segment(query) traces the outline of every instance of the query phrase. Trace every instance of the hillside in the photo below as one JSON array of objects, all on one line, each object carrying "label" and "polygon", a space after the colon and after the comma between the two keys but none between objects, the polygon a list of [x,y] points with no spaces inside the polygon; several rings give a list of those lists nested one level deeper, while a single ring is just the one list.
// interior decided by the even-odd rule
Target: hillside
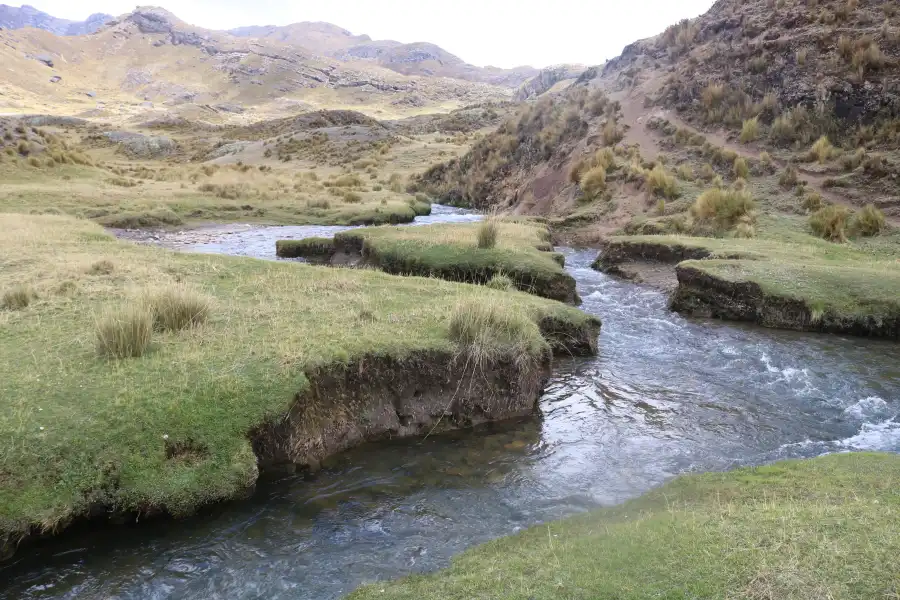
[{"label": "hillside", "polygon": [[[639,219],[659,216],[658,199],[670,202],[664,213],[683,212],[702,190],[705,182],[693,174],[712,173],[704,180],[734,181],[734,159],[743,158],[755,175],[769,177],[790,166],[807,185],[781,189],[759,181],[755,192],[767,211],[795,214],[805,211],[793,197],[813,192],[828,202],[855,208],[872,201],[889,215],[900,215],[896,178],[900,172],[900,67],[900,15],[894,2],[878,1],[719,0],[708,13],[692,21],[683,21],[658,36],[629,45],[619,58],[585,72],[573,85],[551,98],[529,106],[458,161],[437,166],[421,178],[420,186],[452,202],[569,219],[573,216],[610,231]],[[616,154],[599,188],[580,177],[603,147]],[[670,195],[660,194],[645,175],[658,166],[660,176],[671,170]]]},{"label": "hillside", "polygon": [[366,61],[345,62],[272,37],[262,39],[241,37],[188,25],[161,8],[141,7],[115,20],[90,36],[63,37],[35,28],[0,31],[0,60],[8,69],[0,85],[0,112],[36,112],[118,120],[133,118],[147,120],[171,115],[214,122],[252,121],[325,108],[361,110],[375,116],[393,118],[425,112],[444,111],[471,104],[509,99],[514,88],[430,75],[405,75]]},{"label": "hillside", "polygon": [[467,63],[437,45],[424,42],[405,43],[389,40],[373,40],[367,35],[354,35],[348,31],[328,23],[314,22],[303,22],[284,26],[245,27],[229,30],[233,35],[271,40],[307,48],[315,53],[348,62],[361,61],[370,62],[402,74],[445,77],[474,81],[515,88],[536,74],[538,70],[531,67],[519,67],[512,69],[503,69],[492,67],[481,68]]},{"label": "hillside", "polygon": [[54,17],[29,5],[24,5],[17,7],[0,4],[0,29],[19,29],[27,27],[42,29],[58,35],[74,36],[94,33],[106,23],[114,19],[111,15],[100,13],[91,14],[85,21],[73,21]]}]

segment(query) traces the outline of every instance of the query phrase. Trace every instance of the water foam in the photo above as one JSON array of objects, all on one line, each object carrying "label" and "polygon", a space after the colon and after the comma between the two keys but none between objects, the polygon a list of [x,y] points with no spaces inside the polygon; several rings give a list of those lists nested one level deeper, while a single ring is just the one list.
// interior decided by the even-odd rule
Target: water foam
[{"label": "water foam", "polygon": [[888,407],[888,403],[880,397],[875,396],[871,396],[862,399],[844,409],[844,414],[848,417],[861,420],[884,413]]}]

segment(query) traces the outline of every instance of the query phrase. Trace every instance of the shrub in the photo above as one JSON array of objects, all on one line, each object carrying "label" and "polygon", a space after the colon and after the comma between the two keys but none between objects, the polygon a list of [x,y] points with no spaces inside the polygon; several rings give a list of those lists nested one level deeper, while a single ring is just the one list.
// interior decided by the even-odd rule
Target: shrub
[{"label": "shrub", "polygon": [[802,208],[809,213],[815,212],[823,208],[824,204],[823,197],[818,192],[812,191],[808,191],[805,195],[801,204]]},{"label": "shrub", "polygon": [[884,214],[876,207],[872,204],[868,204],[856,214],[854,216],[850,226],[850,229],[854,235],[869,236],[873,236],[878,234],[885,228],[886,222]]},{"label": "shrub", "polygon": [[30,156],[27,160],[27,164],[32,167],[36,168],[40,168],[44,165],[43,164],[38,158],[34,156]]},{"label": "shrub", "polygon": [[147,297],[147,305],[153,317],[153,324],[156,329],[162,331],[178,331],[199,325],[206,321],[210,310],[210,302],[208,298],[194,291],[182,286],[171,286]]},{"label": "shrub", "polygon": [[606,189],[606,167],[598,166],[592,168],[583,175],[581,179],[581,185],[585,198],[589,200],[593,200],[600,196]]},{"label": "shrub", "polygon": [[742,130],[740,136],[740,141],[745,144],[756,140],[759,136],[759,120],[757,116],[743,122]]},{"label": "shrub", "polygon": [[846,242],[846,226],[851,213],[845,206],[829,205],[817,211],[810,216],[809,220],[809,224],[814,234],[829,241],[840,242]]},{"label": "shrub", "polygon": [[755,237],[756,233],[755,227],[752,216],[748,215],[740,218],[734,229],[733,236],[737,238],[751,239]]},{"label": "shrub", "polygon": [[733,190],[711,189],[702,193],[696,200],[691,208],[691,214],[697,223],[699,231],[709,231],[720,234],[731,229],[743,218],[752,219],[752,214],[755,208],[755,203],[749,190]]},{"label": "shrub", "polygon": [[657,196],[661,196],[668,199],[675,199],[678,195],[677,180],[660,165],[656,165],[653,169],[646,174],[645,180],[648,192],[652,195]]},{"label": "shrub", "polygon": [[822,136],[814,143],[808,154],[808,160],[812,161],[814,160],[822,164],[826,163],[834,155],[836,151],[827,136]]},{"label": "shrub", "polygon": [[307,205],[309,208],[330,209],[331,205],[330,201],[326,198],[317,198],[315,199],[311,199],[307,201]]},{"label": "shrub", "polygon": [[733,165],[733,169],[735,177],[746,180],[750,175],[750,170],[746,160],[741,157],[735,159]]},{"label": "shrub", "polygon": [[358,175],[354,174],[349,174],[347,175],[343,175],[337,178],[333,183],[334,186],[341,187],[354,187],[362,185],[362,180]]},{"label": "shrub", "polygon": [[484,299],[467,298],[460,301],[454,309],[450,317],[449,334],[450,339],[458,344],[460,355],[465,356],[475,369],[480,369],[502,360],[508,360],[523,365],[537,361],[545,350],[537,325],[525,314],[517,310],[512,310],[499,300],[492,301]]},{"label": "shrub", "polygon": [[122,359],[132,357],[140,357],[146,352],[151,342],[154,319],[151,310],[146,304],[140,303],[124,306],[106,313],[95,321],[96,348],[99,354],[114,359]]},{"label": "shrub", "polygon": [[499,232],[499,224],[496,218],[491,216],[481,222],[477,231],[477,244],[478,248],[485,249],[495,248]]},{"label": "shrub", "polygon": [[791,189],[796,186],[799,180],[798,177],[798,170],[792,165],[788,165],[779,177],[779,182],[780,186],[786,189]]},{"label": "shrub", "polygon": [[515,289],[515,285],[513,281],[509,276],[502,274],[496,274],[486,284],[489,288],[502,291],[510,291]]},{"label": "shrub", "polygon": [[342,195],[343,201],[350,204],[356,204],[361,203],[363,199],[362,195],[356,192],[348,191]]},{"label": "shrub", "polygon": [[33,300],[37,298],[37,294],[31,286],[20,284],[4,292],[0,305],[3,309],[12,310],[21,310],[30,305]]}]

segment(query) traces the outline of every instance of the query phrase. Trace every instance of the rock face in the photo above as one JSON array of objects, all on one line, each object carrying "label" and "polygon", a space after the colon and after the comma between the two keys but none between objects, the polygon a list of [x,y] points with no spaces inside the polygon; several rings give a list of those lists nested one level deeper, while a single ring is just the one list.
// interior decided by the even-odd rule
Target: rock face
[{"label": "rock face", "polygon": [[17,7],[0,4],[0,29],[18,29],[26,27],[31,27],[48,31],[57,35],[68,36],[74,36],[90,34],[96,32],[104,25],[114,19],[111,15],[100,13],[93,14],[84,21],[80,22],[57,18],[28,5]]},{"label": "rock face", "polygon": [[514,96],[514,100],[521,102],[544,94],[560,82],[568,80],[575,80],[585,71],[586,67],[582,65],[559,65],[543,69],[535,76],[531,78],[521,85]]}]

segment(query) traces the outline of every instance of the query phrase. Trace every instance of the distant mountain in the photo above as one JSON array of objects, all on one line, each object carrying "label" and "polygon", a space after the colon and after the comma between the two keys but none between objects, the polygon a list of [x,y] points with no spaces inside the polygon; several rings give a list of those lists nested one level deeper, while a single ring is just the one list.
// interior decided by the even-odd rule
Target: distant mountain
[{"label": "distant mountain", "polygon": [[113,16],[101,13],[92,14],[84,21],[73,21],[54,17],[29,5],[24,5],[17,7],[0,4],[0,28],[11,29],[19,29],[27,27],[31,27],[48,31],[57,35],[72,36],[91,34],[96,32],[106,23],[113,20]]},{"label": "distant mountain", "polygon": [[244,27],[230,30],[231,35],[273,40],[306,48],[314,53],[344,61],[369,61],[405,75],[417,75],[447,77],[515,88],[539,73],[538,69],[526,66],[507,69],[492,67],[481,68],[470,64],[435,44],[420,42],[406,44],[391,40],[373,40],[367,35],[354,35],[350,32],[332,24],[319,22],[302,22],[284,26],[264,26]]}]

